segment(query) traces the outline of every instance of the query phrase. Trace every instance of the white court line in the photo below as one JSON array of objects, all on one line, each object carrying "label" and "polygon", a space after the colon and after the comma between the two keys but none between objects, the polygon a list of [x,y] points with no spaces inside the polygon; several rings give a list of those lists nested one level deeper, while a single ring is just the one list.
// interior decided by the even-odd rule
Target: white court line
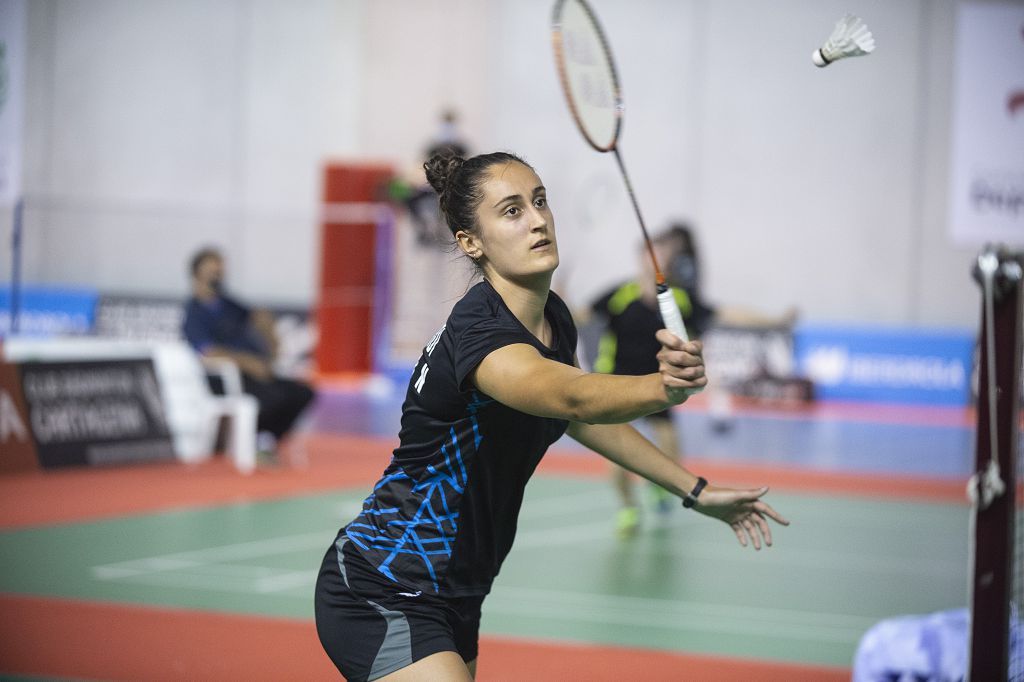
[{"label": "white court line", "polygon": [[106,578],[126,583],[165,587],[170,587],[249,594],[273,594],[297,588],[308,590],[308,594],[304,593],[304,597],[311,596],[318,572],[313,570],[299,571],[286,570],[271,574],[274,569],[263,567],[267,575],[242,579],[236,579],[223,574],[196,572],[176,572],[142,573]]},{"label": "white court line", "polygon": [[[122,581],[134,583],[260,594],[267,594],[315,584],[317,571],[279,571],[267,567],[231,565],[223,562],[259,559],[263,557],[326,547],[338,530],[304,533],[141,558],[91,567],[91,572],[96,579],[107,581]],[[545,499],[532,504],[520,517],[533,520],[549,517],[563,517],[566,513],[586,511],[607,506],[607,502],[591,492]],[[557,543],[572,535],[548,537],[533,545]],[[361,507],[361,501],[351,506],[356,514]]]},{"label": "white court line", "polygon": [[[489,611],[541,619],[613,624],[623,626],[784,638],[848,644],[855,641],[876,619],[856,616],[693,602],[500,586],[488,599]],[[231,566],[217,562],[237,561],[325,547],[337,530],[330,529],[157,556],[93,567],[96,578],[162,586],[250,594],[276,594],[313,586],[317,571],[277,570],[263,566]],[[776,565],[869,571],[927,572],[937,570],[934,559],[923,563],[872,557],[854,553],[839,554],[813,549],[793,550],[777,549],[758,556],[755,560]],[[610,540],[610,520],[521,531],[515,547],[525,550],[555,546],[572,546],[574,552],[588,549],[595,541]],[[608,500],[590,492],[539,500],[526,506],[522,517],[527,519],[564,518],[567,514],[609,508]],[[749,551],[733,546],[734,539],[724,531],[721,542],[690,542],[684,547],[669,541],[654,550],[686,558],[713,559],[719,561],[749,561]],[[697,516],[676,514],[669,523],[677,527],[698,523]]]},{"label": "white court line", "polygon": [[138,574],[126,577],[118,578],[120,582],[137,585],[145,585],[155,587],[169,587],[218,592],[238,593],[252,595],[257,593],[257,581],[251,580],[230,580],[224,576],[208,575],[193,573],[150,573],[148,574]]},{"label": "white court line", "polygon": [[[560,516],[566,513],[587,512],[602,509],[614,510],[614,502],[611,497],[590,491],[566,495],[555,495],[537,500],[525,500],[518,517],[520,521],[551,516]],[[363,499],[356,502],[338,504],[336,508],[340,514],[351,514],[352,519],[361,511]]]},{"label": "white court line", "polygon": [[753,562],[762,565],[812,567],[817,570],[905,574],[916,577],[924,575],[960,577],[966,570],[967,558],[957,559],[942,556],[906,557],[879,556],[856,550],[801,548],[790,548],[783,546],[766,547],[759,551],[741,547],[733,534],[723,525],[720,541],[694,541],[681,538],[679,543],[665,543],[654,551],[685,559],[693,557],[718,561],[739,560]]},{"label": "white court line", "polygon": [[102,579],[112,579],[149,573],[190,569],[230,561],[247,560],[299,551],[321,548],[325,551],[338,530],[334,529],[329,531],[304,533],[248,542],[238,543],[119,562],[92,567],[93,574]]},{"label": "white court line", "polygon": [[783,547],[764,548],[754,556],[748,555],[754,550],[740,547],[731,532],[725,531],[722,543],[702,542],[689,542],[684,546],[673,543],[666,548],[669,553],[680,558],[697,557],[716,560],[749,559],[763,565],[810,567],[831,572],[847,571],[865,573],[904,574],[915,577],[927,575],[936,576],[949,576],[958,580],[966,574],[967,560],[966,553],[961,561],[943,557],[907,558],[883,556],[873,556],[863,552],[826,549],[790,549]]},{"label": "white court line", "polygon": [[615,502],[609,497],[592,491],[568,495],[558,495],[537,500],[525,500],[518,519],[527,520],[552,516],[560,516],[566,513],[592,511],[600,509],[608,509],[611,513],[615,508]]},{"label": "white court line", "polygon": [[[337,530],[297,534],[126,561],[92,567],[93,576],[103,580],[115,580],[152,573],[171,571],[207,572],[203,567],[229,561],[250,560],[262,557],[324,547]],[[760,553],[755,559],[762,564],[803,567],[812,565],[826,570],[908,574],[959,575],[962,562],[937,558],[926,560],[871,556],[860,552],[839,552],[828,550],[774,548]],[[590,543],[610,538],[610,522],[604,520],[591,523],[520,531],[514,548],[527,549],[556,546],[582,545],[584,551]],[[654,550],[683,558],[711,559],[717,561],[748,562],[750,550],[735,546],[732,536],[724,532],[721,542],[689,541],[685,547],[669,541]],[[523,513],[522,518],[563,517],[566,513],[606,507],[606,502],[590,492],[546,499],[531,505],[532,513]],[[697,516],[675,514],[667,524],[676,527],[695,524]]]},{"label": "white court line", "polygon": [[[751,547],[742,548],[723,523],[720,541],[695,541],[679,537],[677,543],[668,538],[656,547],[644,547],[637,549],[637,561],[644,561],[652,554],[665,554],[682,559],[697,559],[767,565],[865,573],[947,576],[959,577],[966,569],[966,561],[940,557],[929,557],[925,559],[877,556],[855,551],[843,551],[807,548],[793,549],[782,547],[765,548],[755,553]],[[513,550],[557,546],[574,546],[574,552],[592,549],[596,552],[606,552],[607,543],[591,547],[590,543],[611,539],[613,530],[610,521],[600,521],[587,524],[521,531],[517,536]],[[706,523],[717,523],[709,518]],[[689,525],[685,520],[681,525]]]},{"label": "white court line", "polygon": [[553,527],[540,530],[527,530],[518,532],[513,547],[513,553],[518,549],[533,549],[541,547],[580,545],[589,546],[592,541],[608,540],[614,541],[614,529],[609,519],[580,525]]},{"label": "white court line", "polygon": [[583,622],[634,627],[651,627],[676,631],[710,632],[846,644],[855,643],[866,630],[876,622],[874,618],[806,612],[787,611],[720,604],[638,598],[515,588],[500,588],[487,598],[487,611],[548,620]]},{"label": "white court line", "polygon": [[493,596],[501,596],[513,602],[524,603],[552,604],[565,611],[572,611],[577,608],[598,607],[606,608],[611,612],[632,612],[654,617],[665,616],[677,618],[681,615],[699,620],[706,617],[719,616],[731,618],[741,618],[760,627],[766,624],[813,625],[824,625],[836,627],[858,627],[875,622],[873,618],[849,615],[765,607],[690,601],[652,597],[641,597],[527,587],[500,587],[495,588]]},{"label": "white court line", "polygon": [[363,505],[363,499],[356,501],[354,500],[341,502],[334,505],[334,511],[342,526],[348,523],[353,519],[361,512]]},{"label": "white court line", "polygon": [[319,572],[313,569],[308,571],[291,571],[274,576],[270,576],[256,580],[255,591],[261,594],[268,594],[301,587],[310,589],[309,595],[312,595],[312,590]]},{"label": "white court line", "polygon": [[140,575],[144,575],[172,571],[188,571],[194,574],[201,574],[233,578],[240,578],[257,579],[278,573],[278,569],[268,567],[249,565],[218,564],[180,561],[157,561],[152,564],[160,570],[146,570],[133,566],[111,565],[92,567],[93,576],[105,580],[115,580]]},{"label": "white court line", "polygon": [[[187,588],[189,579],[194,579],[198,588],[213,589],[214,577],[230,578],[235,582],[224,590],[258,593],[276,592],[311,583],[315,580],[315,572],[282,570],[253,566],[229,566],[224,562],[253,560],[263,557],[326,547],[338,530],[330,529],[174,553],[96,566],[91,569],[94,577],[103,580],[129,580],[133,582],[147,582],[144,576],[177,571],[178,577],[165,579]],[[925,560],[875,557],[859,552],[838,552],[825,550],[776,548],[760,553],[756,558],[749,555],[751,550],[738,547],[730,534],[724,532],[720,542],[690,541],[685,546],[669,541],[652,550],[682,558],[746,563],[753,559],[763,565],[805,567],[812,566],[825,570],[882,573],[957,575],[963,569],[962,562],[933,558]],[[592,544],[611,539],[611,521],[601,520],[588,523],[520,531],[515,544],[515,549],[526,550],[556,546],[572,546],[575,551],[604,551],[608,544]],[[526,503],[519,519],[530,521],[552,518],[564,518],[570,514],[611,508],[605,496],[588,491],[564,496],[553,496]],[[712,520],[676,513],[660,525],[681,528]],[[227,585],[229,580],[222,580],[219,585]],[[637,559],[643,561],[646,550]],[[352,505],[357,512],[360,502]]]},{"label": "white court line", "polygon": [[[290,535],[142,558],[92,567],[93,574],[100,579],[113,580],[147,573],[196,569],[202,566],[231,561],[246,560],[318,548],[325,549],[338,532],[336,528],[330,530]],[[530,506],[536,510],[529,513],[524,512],[520,518],[537,518],[547,516],[560,516],[569,511],[585,511],[592,507],[599,507],[608,505],[591,493],[545,499]]]},{"label": "white court line", "polygon": [[[614,510],[614,503],[610,498],[605,498],[592,492],[561,496],[553,496],[534,501],[525,501],[519,516],[519,521],[537,519],[552,516],[561,516],[567,513],[588,512],[600,509]],[[357,516],[362,509],[363,500],[339,503],[335,507],[335,511],[346,523]]]}]

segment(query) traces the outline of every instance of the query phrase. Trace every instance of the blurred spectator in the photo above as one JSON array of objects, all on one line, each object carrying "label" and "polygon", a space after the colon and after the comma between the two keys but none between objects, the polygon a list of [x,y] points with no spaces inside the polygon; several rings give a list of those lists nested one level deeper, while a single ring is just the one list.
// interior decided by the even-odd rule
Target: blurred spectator
[{"label": "blurred spectator", "polygon": [[[792,328],[797,318],[797,309],[791,306],[782,316],[765,315],[753,310],[734,305],[716,306],[707,302],[703,294],[700,255],[693,228],[687,222],[677,221],[671,224],[661,238],[670,254],[665,262],[665,275],[669,283],[682,289],[688,294],[692,307],[691,317],[687,322],[687,330],[692,337],[701,338],[713,326],[748,328]],[[716,380],[712,373],[706,393],[712,428],[720,434],[732,429],[733,419],[732,394],[728,384]]]},{"label": "blurred spectator", "polygon": [[685,222],[676,221],[658,239],[664,243],[670,255],[665,262],[664,274],[671,285],[683,289],[689,297],[693,311],[687,326],[689,335],[700,338],[713,324],[746,327],[790,327],[796,322],[797,308],[790,308],[782,316],[771,316],[738,306],[713,306],[704,299],[701,278],[701,262],[693,228]]},{"label": "blurred spectator", "polygon": [[438,133],[430,143],[424,154],[424,163],[435,155],[452,156],[459,156],[465,158],[469,157],[469,149],[458,130],[458,113],[453,109],[447,109],[442,112]]},{"label": "blurred spectator", "polygon": [[[639,254],[640,273],[637,279],[625,283],[600,296],[591,306],[591,311],[604,321],[605,329],[601,336],[592,368],[595,372],[629,375],[643,375],[659,372],[657,353],[662,347],[655,337],[656,332],[664,327],[658,307],[654,268],[644,247]],[[635,494],[632,474],[613,464],[612,480],[621,501],[615,522],[617,533],[621,536],[631,536],[640,526],[640,507]],[[670,411],[665,410],[642,418],[643,425],[653,432],[653,441],[663,453],[676,460],[680,460],[680,447]],[[667,262],[676,247],[674,240],[663,236],[652,241],[659,262]],[[674,507],[674,497],[666,491],[652,484],[651,489],[656,508],[663,513]],[[674,297],[688,326],[692,323],[691,302],[686,292],[673,286]]]},{"label": "blurred spectator", "polygon": [[408,210],[410,219],[416,231],[418,242],[423,245],[438,244],[448,241],[450,235],[440,216],[437,194],[427,183],[423,170],[423,163],[436,155],[469,157],[469,149],[458,130],[458,115],[454,109],[447,109],[442,112],[438,132],[428,143],[422,159],[407,177],[397,177],[390,182],[389,193],[391,198],[404,204]]},{"label": "blurred spectator", "polygon": [[[290,431],[300,415],[314,397],[312,389],[304,383],[274,375],[273,366],[278,344],[273,317],[269,312],[260,310],[253,311],[224,293],[225,266],[223,257],[217,249],[203,248],[191,258],[192,297],[187,303],[183,325],[184,336],[201,356],[209,358],[226,358],[236,362],[241,372],[244,391],[254,396],[259,404],[258,429],[258,450],[265,454],[276,453],[278,443]],[[211,388],[218,393],[224,392],[218,378],[210,377]]]}]

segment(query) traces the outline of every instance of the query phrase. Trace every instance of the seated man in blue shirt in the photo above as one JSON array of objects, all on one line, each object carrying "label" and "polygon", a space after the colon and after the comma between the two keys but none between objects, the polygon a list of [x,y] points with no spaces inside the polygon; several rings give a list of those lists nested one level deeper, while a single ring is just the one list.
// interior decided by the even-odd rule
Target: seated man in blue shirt
[{"label": "seated man in blue shirt", "polygon": [[[277,344],[272,316],[265,311],[252,311],[223,292],[224,260],[219,251],[206,247],[195,254],[190,263],[193,296],[186,305],[183,332],[189,343],[204,357],[230,359],[237,364],[241,372],[244,391],[254,396],[259,404],[258,428],[260,432],[259,445],[260,452],[275,451],[277,443],[292,427],[302,412],[314,397],[314,392],[304,383],[275,376],[272,367]],[[219,379],[211,376],[211,385],[216,393],[221,391]]]}]

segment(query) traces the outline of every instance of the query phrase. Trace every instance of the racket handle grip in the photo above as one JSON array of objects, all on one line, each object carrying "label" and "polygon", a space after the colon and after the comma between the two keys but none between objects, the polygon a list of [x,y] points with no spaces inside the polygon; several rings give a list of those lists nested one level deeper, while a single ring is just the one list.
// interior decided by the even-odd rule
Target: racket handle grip
[{"label": "racket handle grip", "polygon": [[[672,291],[667,285],[661,284],[658,288],[657,298],[661,316],[666,328],[685,342],[689,340],[679,307]],[[693,395],[702,391],[701,387],[684,389],[687,395]]]},{"label": "racket handle grip", "polygon": [[681,312],[671,289],[665,285],[658,285],[658,291],[657,296],[660,313],[666,328],[685,342],[689,340],[682,317]]}]

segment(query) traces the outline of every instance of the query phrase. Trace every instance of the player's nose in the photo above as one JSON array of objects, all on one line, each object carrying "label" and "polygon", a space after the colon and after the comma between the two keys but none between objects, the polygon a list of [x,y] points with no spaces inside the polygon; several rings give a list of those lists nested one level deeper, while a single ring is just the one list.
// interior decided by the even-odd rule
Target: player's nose
[{"label": "player's nose", "polygon": [[547,218],[541,211],[534,208],[531,212],[530,228],[532,232],[546,231],[548,228]]}]

